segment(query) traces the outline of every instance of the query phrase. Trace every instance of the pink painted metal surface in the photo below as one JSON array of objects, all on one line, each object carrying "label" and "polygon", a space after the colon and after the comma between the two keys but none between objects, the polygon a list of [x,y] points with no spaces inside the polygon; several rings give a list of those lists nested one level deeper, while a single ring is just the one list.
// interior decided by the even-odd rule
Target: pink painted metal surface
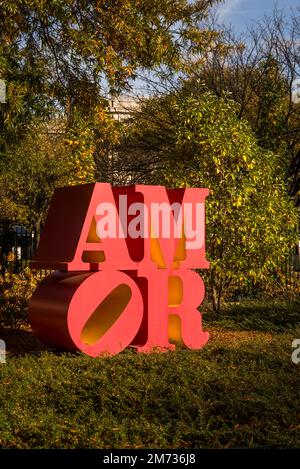
[{"label": "pink painted metal surface", "polygon": [[54,273],[43,280],[36,290],[30,303],[29,312],[33,332],[44,342],[62,349],[77,350],[94,357],[107,353],[115,355],[129,346],[135,346],[139,352],[173,349],[176,342],[193,349],[200,349],[208,341],[208,333],[203,331],[201,315],[198,309],[204,298],[205,288],[201,277],[191,269],[208,268],[209,264],[205,257],[205,201],[209,190],[192,188],[171,190],[161,186],[138,186],[113,188],[106,182],[57,189],[54,195],[36,256],[31,266],[36,269],[57,269]]}]

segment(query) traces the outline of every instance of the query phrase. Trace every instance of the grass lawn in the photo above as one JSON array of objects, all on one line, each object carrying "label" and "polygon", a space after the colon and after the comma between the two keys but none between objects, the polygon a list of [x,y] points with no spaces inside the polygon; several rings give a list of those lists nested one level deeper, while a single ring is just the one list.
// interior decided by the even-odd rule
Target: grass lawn
[{"label": "grass lawn", "polygon": [[210,332],[210,342],[200,351],[179,350],[171,353],[143,355],[129,350],[117,356],[103,359],[94,359],[78,354],[59,353],[45,348],[26,330],[11,331],[7,329],[0,329],[0,338],[6,340],[9,353],[6,364],[0,364],[0,448],[179,448],[277,447],[300,447],[300,367],[291,362],[292,340],[300,337],[300,312],[299,303],[270,302],[264,304],[257,302],[230,305],[220,315],[204,314],[204,328]]}]

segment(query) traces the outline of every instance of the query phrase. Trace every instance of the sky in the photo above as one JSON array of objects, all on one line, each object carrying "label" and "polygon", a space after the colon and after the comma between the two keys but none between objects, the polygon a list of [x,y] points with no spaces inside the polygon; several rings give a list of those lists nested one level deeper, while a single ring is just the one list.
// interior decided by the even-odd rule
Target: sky
[{"label": "sky", "polygon": [[232,25],[234,30],[238,33],[242,33],[247,27],[264,17],[264,15],[270,15],[276,5],[281,10],[285,10],[288,14],[292,8],[300,7],[300,0],[225,0],[217,9],[219,20],[219,22],[228,25]]},{"label": "sky", "polygon": [[[270,16],[275,7],[286,12],[287,16],[291,13],[292,9],[295,11],[298,6],[300,13],[300,0],[224,0],[215,8],[218,16],[218,22],[228,26],[232,25],[234,31],[239,34],[246,32],[247,26],[255,25],[255,22],[263,19],[265,15]],[[144,81],[136,80],[135,85],[136,89],[141,90],[146,96],[148,93],[143,84]],[[294,86],[298,88],[295,94],[295,100],[300,101],[300,94],[299,90],[300,86],[300,79],[295,82]]]},{"label": "sky", "polygon": [[[219,23],[223,23],[228,26],[232,26],[234,31],[239,34],[244,32],[248,26],[254,25],[258,21],[262,19],[265,15],[270,16],[275,6],[280,10],[283,10],[288,16],[292,10],[296,11],[297,6],[300,10],[300,0],[226,0],[217,7],[217,12]],[[294,89],[293,98],[296,102],[300,102],[300,79],[296,79],[294,82]]]}]

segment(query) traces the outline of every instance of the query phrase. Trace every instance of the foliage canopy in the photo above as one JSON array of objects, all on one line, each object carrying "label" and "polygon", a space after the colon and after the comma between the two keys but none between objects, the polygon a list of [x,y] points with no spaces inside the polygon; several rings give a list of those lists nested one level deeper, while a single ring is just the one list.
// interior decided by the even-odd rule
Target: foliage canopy
[{"label": "foliage canopy", "polygon": [[285,258],[286,254],[295,241],[296,231],[296,212],[292,201],[288,195],[285,180],[285,171],[277,154],[259,147],[248,123],[238,118],[237,111],[238,106],[226,95],[218,97],[202,88],[202,93],[194,94],[185,92],[148,101],[132,121],[125,142],[127,150],[131,148],[136,158],[139,154],[143,162],[149,160],[159,162],[150,175],[150,179],[154,182],[166,184],[172,187],[208,187],[211,195],[207,200],[207,249],[211,267],[208,274],[211,292],[216,309],[220,308],[220,299],[224,290],[233,282],[266,281]]}]

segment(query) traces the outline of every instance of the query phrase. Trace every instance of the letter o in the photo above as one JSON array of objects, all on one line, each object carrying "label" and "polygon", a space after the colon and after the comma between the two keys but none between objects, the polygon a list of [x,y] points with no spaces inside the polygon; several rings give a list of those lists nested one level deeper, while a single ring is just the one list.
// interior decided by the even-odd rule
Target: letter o
[{"label": "letter o", "polygon": [[61,348],[80,351],[93,357],[103,354],[117,354],[126,348],[137,334],[143,318],[143,300],[139,288],[132,278],[120,271],[101,271],[94,273],[70,273],[56,272],[43,280],[36,290],[30,302],[29,309],[29,316],[33,331],[42,342]]}]

